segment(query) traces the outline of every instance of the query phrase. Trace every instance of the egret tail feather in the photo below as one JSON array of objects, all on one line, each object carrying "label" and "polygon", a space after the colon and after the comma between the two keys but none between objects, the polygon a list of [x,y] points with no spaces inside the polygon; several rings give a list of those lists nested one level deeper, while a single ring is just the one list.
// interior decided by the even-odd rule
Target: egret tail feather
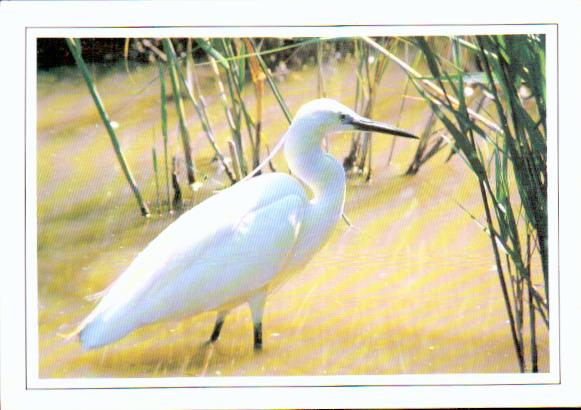
[{"label": "egret tail feather", "polygon": [[85,300],[90,302],[94,302],[99,300],[103,298],[106,293],[108,292],[109,288],[109,287],[101,291],[85,296]]},{"label": "egret tail feather", "polygon": [[128,321],[116,321],[115,325],[112,325],[111,321],[105,321],[100,317],[96,317],[94,320],[86,324],[79,333],[79,337],[83,350],[92,350],[114,342],[129,334],[135,327]]},{"label": "egret tail feather", "polygon": [[63,339],[65,343],[69,343],[80,334],[80,330],[78,325],[72,332],[64,333],[57,333],[57,336]]}]

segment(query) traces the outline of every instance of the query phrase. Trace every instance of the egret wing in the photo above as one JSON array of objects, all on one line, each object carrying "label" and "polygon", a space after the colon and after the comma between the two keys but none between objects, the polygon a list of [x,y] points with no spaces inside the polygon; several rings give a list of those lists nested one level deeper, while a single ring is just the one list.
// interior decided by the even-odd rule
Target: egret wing
[{"label": "egret wing", "polygon": [[[227,263],[228,251],[234,259],[234,243],[242,249],[246,241],[259,243],[258,229],[269,229],[267,222],[274,224],[270,229],[275,229],[276,222],[286,221],[291,216],[296,219],[294,230],[300,223],[301,214],[298,209],[308,201],[303,189],[294,179],[284,174],[267,174],[235,185],[208,199],[184,214],[170,225],[141,252],[122,275],[114,282],[99,304],[84,322],[89,322],[98,315],[113,316],[117,313],[139,305],[145,299],[154,299],[170,291],[173,285],[184,280],[186,272],[190,272],[189,283],[190,288],[196,281],[208,283],[207,277],[196,279],[194,267],[199,267],[198,272],[204,272],[222,276],[211,263],[221,263],[220,269]],[[221,282],[227,283],[227,275]],[[294,198],[289,202],[284,202],[289,198]],[[274,210],[267,213],[267,209]]]},{"label": "egret wing", "polygon": [[266,287],[269,283],[284,267],[295,246],[304,210],[305,199],[294,195],[289,195],[269,205],[260,208],[245,215],[234,228],[217,243],[194,261],[184,260],[185,268],[175,270],[171,281],[158,282],[148,289],[125,315],[140,318],[142,324],[155,322],[164,318],[185,316],[226,307],[231,308],[247,300],[257,292]]}]

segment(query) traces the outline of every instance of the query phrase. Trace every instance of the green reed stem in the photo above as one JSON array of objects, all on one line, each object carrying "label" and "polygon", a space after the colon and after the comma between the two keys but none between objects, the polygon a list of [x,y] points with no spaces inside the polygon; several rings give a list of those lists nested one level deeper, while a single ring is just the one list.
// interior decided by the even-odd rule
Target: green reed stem
[{"label": "green reed stem", "polygon": [[101,118],[106,128],[114,149],[115,153],[123,171],[125,177],[130,186],[139,207],[142,215],[148,217],[150,214],[148,207],[144,201],[135,181],[125,157],[120,144],[100,96],[87,66],[86,65],[82,56],[80,40],[78,39],[67,38],[66,43],[85,81]]},{"label": "green reed stem", "polygon": [[171,42],[169,39],[163,39],[162,42],[164,49],[168,59],[169,71],[173,92],[173,96],[175,101],[179,124],[183,150],[186,163],[186,170],[188,178],[188,182],[190,185],[196,182],[196,171],[191,152],[189,131],[187,125],[185,111],[181,97],[180,84],[178,80],[176,58],[175,51]]},{"label": "green reed stem", "polygon": [[[266,77],[268,83],[271,89],[289,124],[292,122],[292,116],[285,101],[268,68],[261,55],[257,53],[257,59]],[[252,47],[253,45],[254,50],[258,50],[255,43],[251,38]]]},{"label": "green reed stem", "polygon": [[[515,320],[512,312],[510,300],[508,293],[506,282],[503,271],[502,264],[495,235],[491,233],[491,241],[499,279],[507,313],[509,319],[512,338],[518,361],[520,371],[524,373],[525,367],[523,349],[517,334]],[[493,233],[493,223],[485,189],[483,183],[479,178],[479,186],[485,210],[486,217],[490,232]]]},{"label": "green reed stem", "polygon": [[228,140],[228,145],[230,153],[232,160],[236,180],[241,180],[243,176],[240,167],[239,153],[238,153],[236,145],[233,140]]},{"label": "green reed stem", "polygon": [[[548,304],[533,287],[531,267],[532,251],[530,241],[531,232],[536,235],[545,283],[545,294],[547,298],[549,293],[547,272],[546,237],[546,140],[544,133],[544,78],[537,78],[541,75],[544,50],[540,39],[529,36],[480,36],[476,38],[478,46],[469,49],[481,63],[486,81],[479,84],[492,96],[499,124],[492,140],[475,122],[483,122],[467,106],[464,90],[464,77],[474,75],[460,70],[459,46],[468,44],[454,37],[456,46],[455,75],[441,69],[441,58],[423,38],[416,38],[415,43],[422,52],[432,76],[439,84],[429,83],[411,71],[407,73],[421,95],[431,107],[433,112],[449,131],[454,141],[453,147],[477,176],[480,189],[499,280],[510,326],[511,334],[521,373],[527,370],[525,351],[525,303],[528,303],[529,314],[528,318],[530,342],[529,356],[532,372],[538,372],[538,354],[536,328],[536,309],[548,327]],[[518,92],[524,79],[539,82],[534,88],[536,106],[525,108]],[[521,224],[515,215],[513,202],[520,199],[518,206],[524,210],[525,218]],[[485,151],[475,142],[475,132],[489,145]],[[510,192],[509,182],[513,176],[519,197]],[[504,265],[500,257],[500,248],[507,254]],[[526,229],[526,248],[520,243]],[[486,150],[492,150],[488,161],[484,155]],[[510,278],[510,296],[506,277]]]},{"label": "green reed stem", "polygon": [[232,184],[237,181],[228,166],[223,155],[216,142],[205,108],[198,100],[194,94],[192,89],[188,85],[182,72],[178,70],[179,77],[187,92],[187,96],[194,107],[202,125],[202,127],[208,140],[216,155],[222,164],[227,175]]},{"label": "green reed stem", "polygon": [[162,63],[159,63],[159,74],[161,90],[160,89],[161,105],[161,123],[163,140],[164,150],[165,183],[166,187],[166,198],[170,214],[173,210],[173,209],[170,191],[170,175],[169,168],[168,145],[168,130],[167,107],[167,98],[165,82],[165,75]]},{"label": "green reed stem", "polygon": [[158,212],[161,213],[161,207],[160,188],[158,170],[157,154],[156,153],[155,147],[152,147],[152,155],[153,167],[155,176],[156,194]]},{"label": "green reed stem", "polygon": [[227,57],[229,58],[228,63],[229,69],[225,70],[230,98],[231,103],[234,109],[234,120],[235,127],[233,135],[233,140],[237,148],[238,158],[240,169],[243,175],[247,175],[248,169],[244,153],[242,138],[242,115],[244,117],[250,138],[252,138],[252,122],[246,108],[242,94],[244,72],[241,73],[242,67],[244,60],[238,60],[239,65],[235,64],[237,60],[230,59],[236,55],[232,44],[233,40],[229,41],[225,39],[221,39],[221,44]]},{"label": "green reed stem", "polygon": [[[426,79],[417,71],[402,60],[368,37],[362,37],[363,42],[364,41],[380,52],[384,54],[399,66],[406,74],[419,81],[429,89],[437,94],[441,95],[445,94],[443,90],[431,81]],[[468,111],[471,117],[483,123],[487,127],[493,131],[498,132],[502,132],[501,128],[496,123],[469,109]],[[458,102],[453,96],[451,99],[455,106],[457,106]]]}]

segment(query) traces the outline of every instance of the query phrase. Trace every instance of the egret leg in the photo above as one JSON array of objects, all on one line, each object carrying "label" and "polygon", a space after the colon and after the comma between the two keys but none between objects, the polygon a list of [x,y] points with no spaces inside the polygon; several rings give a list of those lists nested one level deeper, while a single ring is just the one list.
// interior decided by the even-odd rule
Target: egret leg
[{"label": "egret leg", "polygon": [[223,325],[225,320],[225,318],[228,312],[220,311],[219,311],[217,315],[217,316],[213,332],[212,332],[210,340],[212,343],[218,340]]},{"label": "egret leg", "polygon": [[262,323],[260,322],[258,323],[254,323],[254,349],[257,350],[261,350],[262,348]]},{"label": "egret leg", "polygon": [[253,320],[254,332],[254,350],[262,350],[262,322],[266,297],[266,292],[262,291],[249,300],[249,304]]}]

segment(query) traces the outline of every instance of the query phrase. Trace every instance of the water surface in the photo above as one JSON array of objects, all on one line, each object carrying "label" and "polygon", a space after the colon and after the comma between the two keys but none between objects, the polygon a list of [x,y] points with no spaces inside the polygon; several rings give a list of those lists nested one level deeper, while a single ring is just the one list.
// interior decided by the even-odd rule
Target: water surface
[{"label": "water surface", "polygon": [[[447,151],[437,156],[414,177],[402,177],[416,144],[399,140],[392,163],[387,164],[391,138],[374,138],[373,177],[370,183],[351,179],[347,191],[346,214],[354,226],[341,222],[327,245],[302,272],[268,298],[264,320],[264,350],[257,355],[252,348],[252,325],[246,305],[229,314],[220,339],[213,347],[206,343],[214,324],[213,312],[177,322],[167,322],[148,326],[103,349],[84,353],[77,343],[65,343],[57,334],[69,331],[95,306],[83,298],[103,289],[125,269],[139,251],[177,216],[156,215],[156,193],[151,161],[152,145],[163,158],[159,119],[159,86],[155,79],[157,68],[134,67],[131,81],[121,66],[97,71],[97,84],[112,119],[119,123],[118,133],[134,175],[155,215],[148,219],[141,217],[114,156],[111,144],[77,71],[69,68],[39,73],[37,142],[39,357],[39,375],[46,378],[101,377],[335,375],[519,372],[489,240],[456,201],[484,221],[477,182],[457,157],[445,164]],[[196,194],[186,189],[186,209],[211,194],[222,178],[211,161],[212,153],[190,106],[185,104],[191,119],[192,145],[203,186]],[[316,97],[316,71],[308,69],[292,73],[280,86],[293,112],[306,101]],[[328,96],[352,105],[355,85],[352,66],[344,64],[326,68]],[[387,73],[381,101],[374,114],[377,119],[396,121],[402,87],[401,75],[394,69]],[[217,138],[223,148],[228,133],[209,72],[201,71]],[[286,128],[286,121],[270,95],[265,114],[264,137],[272,147]],[[419,103],[410,101],[399,125],[420,133],[426,115]],[[542,326],[538,328],[540,371],[548,371],[548,334]],[[331,141],[330,153],[341,159],[348,153],[350,136],[338,136]],[[170,105],[170,153],[181,153],[176,122]],[[277,168],[286,172],[283,157],[275,160]]]}]

